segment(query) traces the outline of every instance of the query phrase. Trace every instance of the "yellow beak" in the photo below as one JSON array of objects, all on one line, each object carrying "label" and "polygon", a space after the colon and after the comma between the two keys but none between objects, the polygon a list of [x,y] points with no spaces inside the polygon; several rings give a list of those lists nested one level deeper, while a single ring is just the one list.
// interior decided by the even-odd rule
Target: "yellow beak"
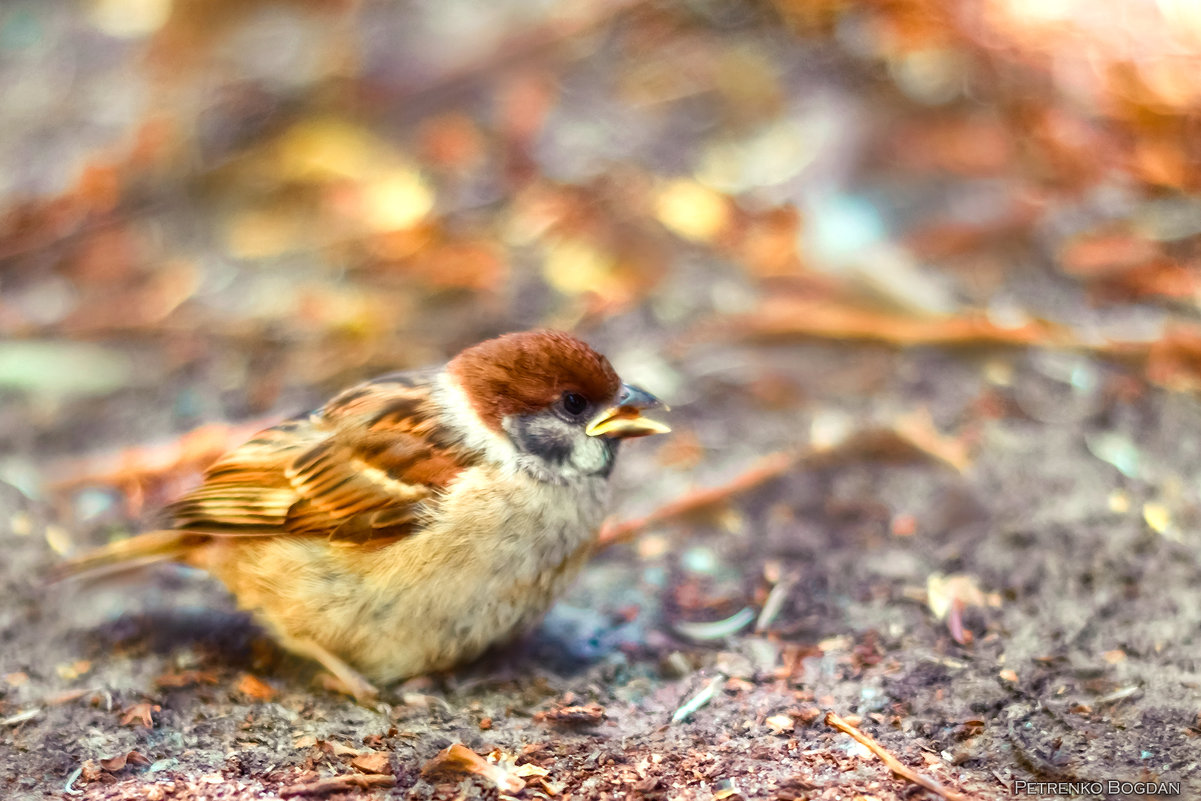
[{"label": "yellow beak", "polygon": [[642,411],[654,408],[669,409],[666,405],[653,396],[641,389],[623,384],[619,395],[614,405],[604,410],[590,421],[585,430],[588,436],[604,436],[612,438],[631,438],[671,432],[670,427],[660,422],[642,416]]}]

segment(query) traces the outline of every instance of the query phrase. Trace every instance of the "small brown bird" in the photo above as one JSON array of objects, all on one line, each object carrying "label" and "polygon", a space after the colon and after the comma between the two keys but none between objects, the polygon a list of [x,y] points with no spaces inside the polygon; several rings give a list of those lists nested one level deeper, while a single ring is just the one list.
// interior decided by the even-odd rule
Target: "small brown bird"
[{"label": "small brown bird", "polygon": [[441,368],[387,375],[341,393],[316,412],[285,421],[229,452],[207,470],[202,484],[166,509],[166,527],[106,546],[65,565],[62,575],[96,574],[170,559],[203,568],[225,582],[242,607],[252,610],[286,649],[318,661],[359,699],[376,694],[370,680],[388,682],[460,664],[539,619],[589,557],[607,505],[609,476],[620,440],[670,431],[641,412],[663,405],[648,393],[622,383],[607,359],[576,338],[556,331],[536,331],[505,335],[468,348]]}]

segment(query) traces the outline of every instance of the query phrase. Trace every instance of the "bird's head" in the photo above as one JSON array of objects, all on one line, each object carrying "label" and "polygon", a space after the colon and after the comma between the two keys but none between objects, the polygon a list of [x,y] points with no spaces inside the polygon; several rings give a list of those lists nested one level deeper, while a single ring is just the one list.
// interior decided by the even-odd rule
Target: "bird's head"
[{"label": "bird's head", "polygon": [[667,425],[644,416],[644,411],[665,406],[646,391],[623,383],[607,359],[582,341],[559,331],[541,330],[504,335],[466,349],[448,364],[447,372],[465,396],[481,423],[495,433],[505,435],[519,453],[539,458],[550,469],[562,474],[601,475],[609,473],[619,440],[669,432]]}]

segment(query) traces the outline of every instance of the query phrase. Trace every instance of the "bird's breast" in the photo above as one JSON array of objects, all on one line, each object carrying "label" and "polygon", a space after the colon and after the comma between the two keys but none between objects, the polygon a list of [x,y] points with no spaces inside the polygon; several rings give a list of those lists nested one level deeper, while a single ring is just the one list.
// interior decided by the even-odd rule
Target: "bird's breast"
[{"label": "bird's breast", "polygon": [[506,473],[492,469],[476,469],[465,472],[436,505],[428,527],[420,536],[430,546],[443,544],[449,547],[451,560],[458,559],[499,572],[515,583],[527,583],[571,560],[583,549],[591,549],[608,504],[608,483],[601,477],[581,477],[562,484],[547,483],[520,472]]}]

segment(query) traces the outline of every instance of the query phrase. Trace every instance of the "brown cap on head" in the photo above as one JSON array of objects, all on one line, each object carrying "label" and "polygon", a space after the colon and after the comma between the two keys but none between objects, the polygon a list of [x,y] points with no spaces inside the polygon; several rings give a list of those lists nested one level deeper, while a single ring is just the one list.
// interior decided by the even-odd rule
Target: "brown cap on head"
[{"label": "brown cap on head", "polygon": [[448,370],[467,394],[476,412],[488,426],[499,430],[502,418],[509,415],[534,413],[549,407],[568,391],[577,392],[595,404],[607,403],[615,397],[621,385],[620,380],[608,360],[585,343],[565,333],[549,329],[508,334],[481,343],[463,351],[448,364]]}]

